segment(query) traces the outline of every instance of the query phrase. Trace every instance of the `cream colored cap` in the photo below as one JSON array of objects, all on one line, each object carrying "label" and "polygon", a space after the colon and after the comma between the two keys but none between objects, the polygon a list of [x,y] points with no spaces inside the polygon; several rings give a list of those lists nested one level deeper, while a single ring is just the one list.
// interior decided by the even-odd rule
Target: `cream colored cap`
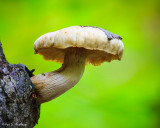
[{"label": "cream colored cap", "polygon": [[55,60],[55,61],[63,63],[65,53],[65,49],[71,47],[78,47],[83,48],[88,50],[87,55],[86,63],[90,63],[94,65],[98,65],[103,62],[105,61],[109,61],[117,59],[120,60],[123,54],[124,48],[124,46],[121,40],[122,38],[119,36],[101,28],[88,26],[73,26],[66,28],[53,32],[48,33],[41,36],[35,41],[34,46],[35,53],[42,54],[45,59],[50,60]]}]

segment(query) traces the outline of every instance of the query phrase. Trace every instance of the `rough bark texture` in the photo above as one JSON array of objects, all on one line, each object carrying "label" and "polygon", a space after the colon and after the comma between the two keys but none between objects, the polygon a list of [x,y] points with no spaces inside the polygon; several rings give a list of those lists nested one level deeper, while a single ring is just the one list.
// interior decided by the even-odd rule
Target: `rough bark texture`
[{"label": "rough bark texture", "polygon": [[38,122],[40,110],[40,105],[36,104],[36,98],[34,97],[35,91],[34,86],[31,81],[29,75],[29,73],[25,70],[25,66],[21,64],[9,64],[5,58],[0,42],[0,128],[30,128],[34,127],[37,122]]}]

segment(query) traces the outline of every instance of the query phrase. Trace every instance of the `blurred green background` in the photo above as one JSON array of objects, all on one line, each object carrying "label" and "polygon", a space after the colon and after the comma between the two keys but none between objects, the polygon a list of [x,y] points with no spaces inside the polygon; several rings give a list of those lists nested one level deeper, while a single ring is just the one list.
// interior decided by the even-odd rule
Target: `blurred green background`
[{"label": "blurred green background", "polygon": [[35,74],[38,74],[55,70],[61,66],[55,62],[44,61],[41,55],[34,55],[33,44],[36,39],[43,34],[74,25],[82,25],[97,26],[108,30],[114,33],[122,36],[125,48],[124,55],[121,61],[114,61],[110,63],[104,63],[100,66],[96,66],[88,65],[82,78],[76,86],[61,96],[47,103],[41,104],[41,113],[38,125],[35,128],[160,128],[160,44],[160,0],[154,0],[100,0],[96,1],[92,0],[23,0],[0,0],[0,40],[2,41],[5,54],[9,62],[14,64],[21,63],[26,65],[30,69],[36,69]]}]

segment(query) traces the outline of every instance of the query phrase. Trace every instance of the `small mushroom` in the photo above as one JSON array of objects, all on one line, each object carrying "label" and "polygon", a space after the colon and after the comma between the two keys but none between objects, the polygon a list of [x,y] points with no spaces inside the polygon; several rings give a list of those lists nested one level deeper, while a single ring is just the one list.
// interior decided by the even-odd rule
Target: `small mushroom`
[{"label": "small mushroom", "polygon": [[35,54],[39,54],[43,55],[44,59],[49,60],[58,61],[56,62],[63,63],[62,67],[54,71],[41,74],[31,77],[32,82],[35,86],[37,92],[38,102],[40,104],[51,100],[62,94],[71,88],[78,83],[82,76],[85,68],[85,64],[99,65],[105,61],[117,60],[116,59],[120,60],[123,54],[124,46],[121,40],[122,38],[119,36],[101,28],[88,26],[72,26],[67,28],[66,28],[53,32],[48,33],[41,36],[35,41],[34,46]]}]

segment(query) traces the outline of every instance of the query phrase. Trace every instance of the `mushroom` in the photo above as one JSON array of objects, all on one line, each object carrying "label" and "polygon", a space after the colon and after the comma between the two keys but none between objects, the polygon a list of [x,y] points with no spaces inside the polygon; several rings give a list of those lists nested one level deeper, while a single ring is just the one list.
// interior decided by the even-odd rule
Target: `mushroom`
[{"label": "mushroom", "polygon": [[63,63],[62,67],[54,71],[41,74],[31,77],[32,82],[35,86],[37,94],[38,99],[37,99],[39,104],[49,101],[64,93],[78,83],[82,76],[85,68],[85,64],[99,65],[105,61],[117,60],[116,59],[120,60],[123,54],[124,46],[121,40],[122,38],[119,36],[101,28],[88,26],[72,26],[67,28],[66,28],[53,32],[48,33],[41,36],[35,41],[34,46],[35,54],[39,54],[43,55],[44,59],[49,60],[58,61],[56,62]]}]

